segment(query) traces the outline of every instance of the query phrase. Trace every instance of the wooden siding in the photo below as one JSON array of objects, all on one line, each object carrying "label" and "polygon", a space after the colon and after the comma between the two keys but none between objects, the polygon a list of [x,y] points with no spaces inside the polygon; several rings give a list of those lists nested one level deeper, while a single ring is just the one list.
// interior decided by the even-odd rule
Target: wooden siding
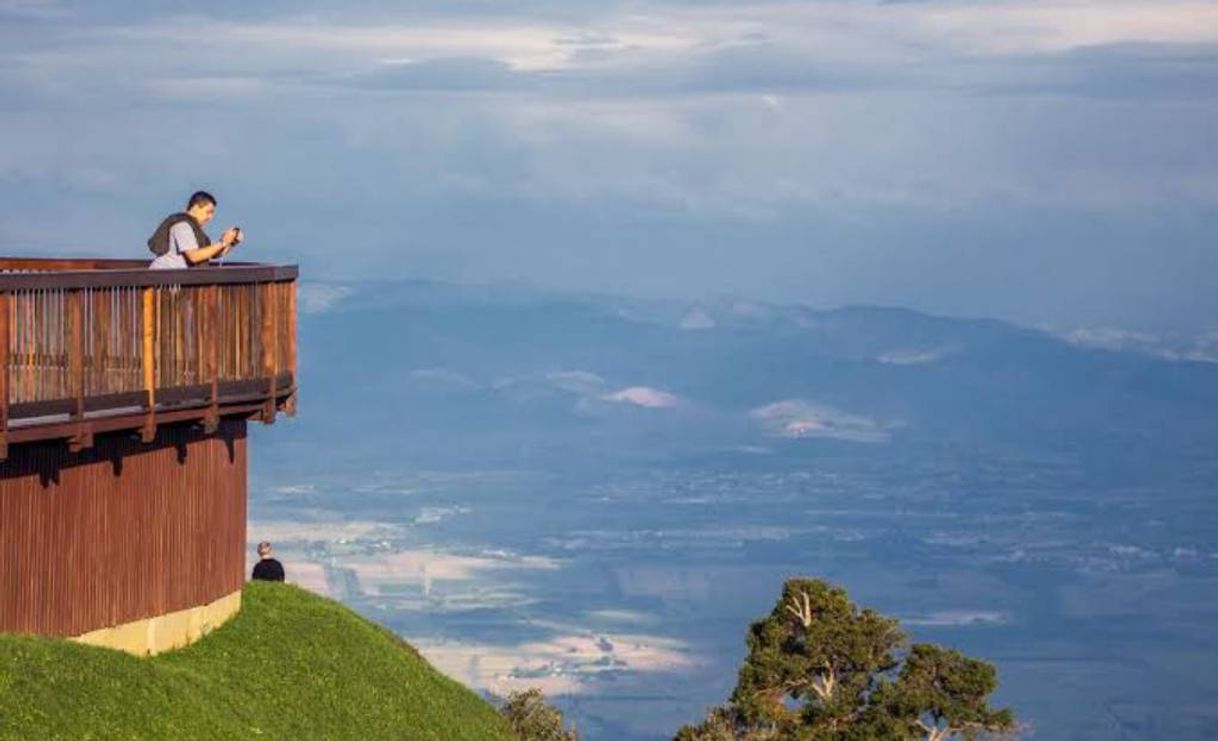
[{"label": "wooden siding", "polygon": [[93,448],[73,454],[63,442],[28,443],[11,447],[9,459],[0,464],[0,631],[69,636],[204,604],[238,590],[244,582],[247,463],[245,420],[224,420],[212,435],[192,425],[160,425],[151,445],[127,435],[98,435]]}]

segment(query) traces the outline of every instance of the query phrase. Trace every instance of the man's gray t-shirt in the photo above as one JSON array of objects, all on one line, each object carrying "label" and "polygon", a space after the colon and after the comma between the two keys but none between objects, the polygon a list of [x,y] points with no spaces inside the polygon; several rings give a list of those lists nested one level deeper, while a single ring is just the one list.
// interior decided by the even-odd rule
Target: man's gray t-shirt
[{"label": "man's gray t-shirt", "polygon": [[153,269],[184,269],[190,266],[182,253],[200,247],[196,239],[190,224],[183,220],[170,228],[168,241],[169,249],[165,254],[157,256],[149,266]]}]

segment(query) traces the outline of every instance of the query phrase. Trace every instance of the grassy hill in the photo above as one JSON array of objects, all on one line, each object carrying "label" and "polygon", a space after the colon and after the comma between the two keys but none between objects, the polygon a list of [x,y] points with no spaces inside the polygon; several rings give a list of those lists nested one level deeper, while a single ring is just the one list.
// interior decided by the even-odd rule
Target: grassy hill
[{"label": "grassy hill", "polygon": [[242,611],[225,625],[190,648],[147,659],[59,640],[0,634],[0,739],[212,738],[231,739],[267,738],[450,739],[513,739],[493,707],[464,687],[438,673],[405,642],[339,604],[288,585],[253,583],[244,588]]}]

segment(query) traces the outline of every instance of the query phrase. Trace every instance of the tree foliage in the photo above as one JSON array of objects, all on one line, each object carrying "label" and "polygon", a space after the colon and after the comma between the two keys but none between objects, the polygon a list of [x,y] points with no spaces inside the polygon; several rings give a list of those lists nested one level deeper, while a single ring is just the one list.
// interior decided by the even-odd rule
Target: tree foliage
[{"label": "tree foliage", "polygon": [[681,728],[676,741],[811,741],[881,739],[920,739],[940,741],[951,738],[973,739],[1014,729],[1014,715],[1008,710],[991,709],[987,700],[998,684],[993,665],[933,644],[906,645],[906,637],[896,620],[855,605],[843,589],[818,579],[788,579],[771,614],[751,626],[747,637],[748,655],[739,672],[737,685],[726,706],[712,709],[702,724]]},{"label": "tree foliage", "polygon": [[513,732],[523,741],[578,741],[578,736],[574,729],[564,728],[562,712],[548,704],[542,691],[533,687],[524,691],[511,693],[500,709],[500,713],[508,722]]},{"label": "tree foliage", "polygon": [[1014,717],[1010,709],[996,710],[988,707],[987,698],[997,688],[996,669],[989,663],[968,657],[954,650],[931,644],[914,644],[906,657],[897,681],[881,700],[890,716],[911,721],[914,727],[909,730],[923,733],[929,741],[937,741],[958,736],[973,738],[988,732],[1011,729],[1014,725]]}]

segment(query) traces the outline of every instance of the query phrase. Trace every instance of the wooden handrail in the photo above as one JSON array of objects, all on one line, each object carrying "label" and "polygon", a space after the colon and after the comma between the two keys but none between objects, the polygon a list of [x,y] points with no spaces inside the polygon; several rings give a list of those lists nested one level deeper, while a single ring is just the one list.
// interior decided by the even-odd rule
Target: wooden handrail
[{"label": "wooden handrail", "polygon": [[298,267],[292,266],[245,265],[225,265],[172,270],[130,269],[105,269],[16,272],[0,273],[0,291],[51,289],[165,286],[184,285],[220,285],[245,284],[295,280],[298,276]]},{"label": "wooden handrail", "polygon": [[141,436],[144,442],[150,442],[155,438],[156,386],[156,371],[154,346],[156,322],[153,289],[145,287],[141,292],[142,342],[141,365],[143,372],[144,391],[146,395],[145,410],[145,422],[141,429]]},{"label": "wooden handrail", "polygon": [[[0,256],[0,272],[52,272],[94,270],[140,270],[149,268],[150,260],[82,257],[77,258],[9,256]],[[224,264],[203,266],[210,268],[267,266],[262,263],[239,261],[230,261]]]},{"label": "wooden handrail", "polygon": [[149,260],[87,258],[50,258],[28,257],[0,257],[0,271],[6,272],[88,270],[111,269],[127,269],[132,270],[149,267]]}]

